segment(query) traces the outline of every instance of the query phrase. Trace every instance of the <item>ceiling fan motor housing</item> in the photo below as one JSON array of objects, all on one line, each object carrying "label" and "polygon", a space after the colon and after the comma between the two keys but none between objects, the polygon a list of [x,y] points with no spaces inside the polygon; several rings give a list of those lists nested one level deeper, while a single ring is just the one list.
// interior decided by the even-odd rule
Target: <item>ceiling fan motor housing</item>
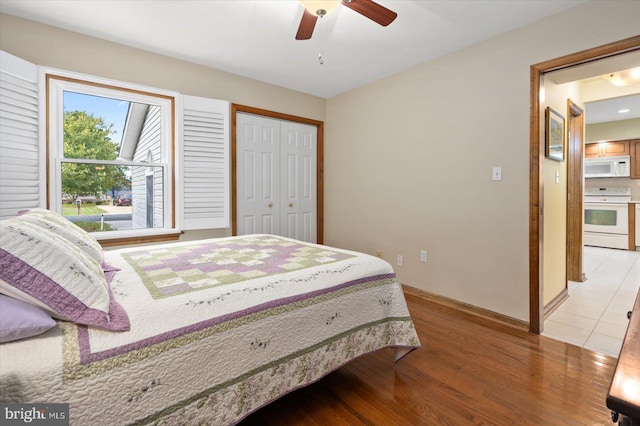
[{"label": "ceiling fan motor housing", "polygon": [[300,0],[305,9],[296,36],[296,40],[307,40],[311,38],[317,19],[325,16],[331,13],[341,4],[371,20],[383,26],[389,25],[397,16],[397,14],[372,0]]}]

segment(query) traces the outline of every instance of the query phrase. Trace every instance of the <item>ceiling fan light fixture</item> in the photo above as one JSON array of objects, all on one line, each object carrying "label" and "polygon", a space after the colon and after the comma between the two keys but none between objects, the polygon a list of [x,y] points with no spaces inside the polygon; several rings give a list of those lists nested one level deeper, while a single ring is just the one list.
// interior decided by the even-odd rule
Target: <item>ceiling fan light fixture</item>
[{"label": "ceiling fan light fixture", "polygon": [[325,16],[333,12],[340,4],[342,0],[300,0],[303,5],[307,11],[314,15],[321,16],[319,17]]}]

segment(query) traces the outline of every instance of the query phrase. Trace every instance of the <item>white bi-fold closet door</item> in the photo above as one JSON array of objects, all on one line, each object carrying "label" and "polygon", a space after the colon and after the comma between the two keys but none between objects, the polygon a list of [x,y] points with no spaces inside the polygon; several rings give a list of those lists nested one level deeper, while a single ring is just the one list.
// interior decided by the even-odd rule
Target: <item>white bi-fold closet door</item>
[{"label": "white bi-fold closet door", "polygon": [[315,243],[317,239],[317,130],[316,126],[245,113],[237,113],[236,121],[237,235],[264,233],[284,236]]}]

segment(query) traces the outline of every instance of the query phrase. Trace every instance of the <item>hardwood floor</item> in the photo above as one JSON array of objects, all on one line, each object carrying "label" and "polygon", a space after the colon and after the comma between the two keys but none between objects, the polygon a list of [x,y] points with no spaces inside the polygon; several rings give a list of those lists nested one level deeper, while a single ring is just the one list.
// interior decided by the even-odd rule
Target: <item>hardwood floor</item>
[{"label": "hardwood floor", "polygon": [[530,334],[523,330],[437,304],[414,295],[407,295],[407,302],[423,347],[411,353],[394,366],[392,350],[383,350],[357,359],[308,387],[295,391],[254,413],[242,422],[240,426],[263,425],[490,425],[612,425],[605,399],[616,360],[566,343]]}]

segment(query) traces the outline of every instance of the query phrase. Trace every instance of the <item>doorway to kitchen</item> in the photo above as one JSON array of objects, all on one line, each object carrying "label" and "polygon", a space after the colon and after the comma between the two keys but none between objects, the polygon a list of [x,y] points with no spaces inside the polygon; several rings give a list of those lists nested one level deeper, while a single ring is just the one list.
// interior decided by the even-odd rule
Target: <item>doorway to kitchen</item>
[{"label": "doorway to kitchen", "polygon": [[544,192],[543,167],[545,155],[543,129],[541,90],[541,79],[546,73],[617,56],[622,54],[640,50],[640,35],[630,38],[537,64],[531,66],[530,153],[530,239],[530,261],[529,265],[530,277],[530,320],[529,331],[536,334],[541,334],[544,325],[543,268],[544,243],[543,232]]}]

